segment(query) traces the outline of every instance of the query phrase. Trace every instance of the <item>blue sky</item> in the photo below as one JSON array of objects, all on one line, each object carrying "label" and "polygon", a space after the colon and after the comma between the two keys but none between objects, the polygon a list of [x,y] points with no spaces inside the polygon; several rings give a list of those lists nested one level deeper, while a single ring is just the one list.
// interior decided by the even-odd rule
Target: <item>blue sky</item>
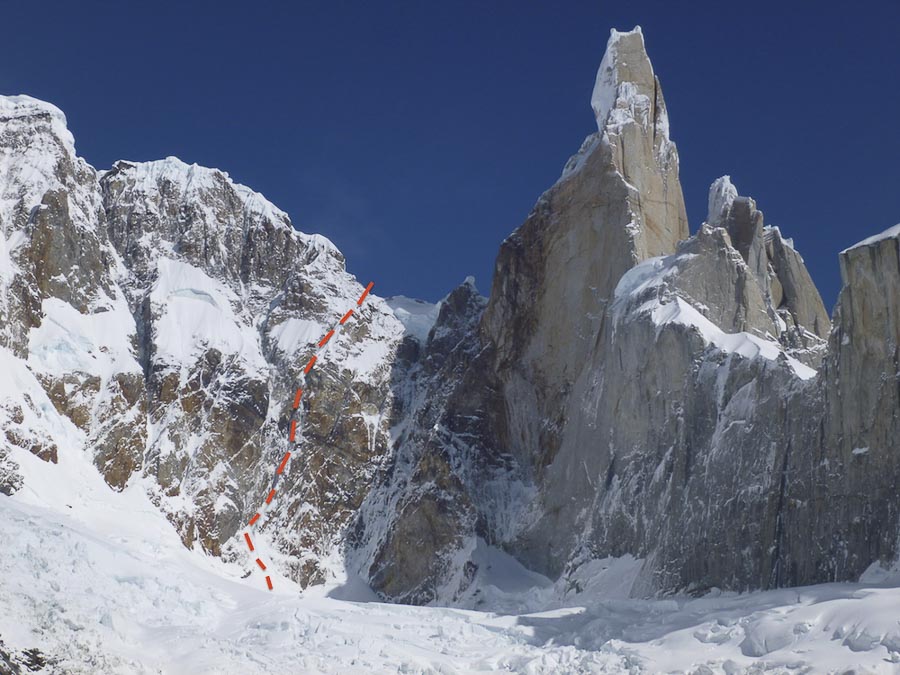
[{"label": "blue sky", "polygon": [[54,102],[66,112],[80,154],[100,169],[118,159],[149,160],[169,155],[225,170],[289,212],[299,229],[326,234],[346,253],[349,269],[381,295],[401,293],[436,301],[472,273],[487,294],[498,245],[523,219],[595,125],[588,100],[610,28],[643,27],[649,52],[663,87],[682,164],[682,180],[692,231],[704,220],[709,182],[728,172],[742,193],[756,198],[768,221],[796,241],[830,310],[839,290],[838,251],[900,221],[900,39],[900,2],[561,2],[466,1],[462,2],[86,2],[4,2],[0,93],[25,93]]}]

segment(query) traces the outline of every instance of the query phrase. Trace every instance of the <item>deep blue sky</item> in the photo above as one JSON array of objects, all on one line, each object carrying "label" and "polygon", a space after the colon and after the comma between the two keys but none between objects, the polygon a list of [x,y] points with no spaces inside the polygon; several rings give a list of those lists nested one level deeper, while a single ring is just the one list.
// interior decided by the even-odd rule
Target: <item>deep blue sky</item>
[{"label": "deep blue sky", "polygon": [[900,39],[900,2],[629,2],[414,1],[402,2],[0,2],[3,42],[0,93],[25,93],[54,102],[66,112],[80,154],[100,169],[117,159],[150,160],[170,155],[225,170],[289,212],[299,229],[326,234],[346,253],[349,269],[383,295],[400,293],[436,300],[472,273],[487,294],[499,242],[520,223],[595,125],[588,100],[610,28],[642,24],[649,53],[663,86],[682,163],[682,179],[692,231],[704,220],[709,182],[729,172],[742,193],[756,197],[768,220],[796,240],[830,309],[839,289],[838,250],[900,221]]}]

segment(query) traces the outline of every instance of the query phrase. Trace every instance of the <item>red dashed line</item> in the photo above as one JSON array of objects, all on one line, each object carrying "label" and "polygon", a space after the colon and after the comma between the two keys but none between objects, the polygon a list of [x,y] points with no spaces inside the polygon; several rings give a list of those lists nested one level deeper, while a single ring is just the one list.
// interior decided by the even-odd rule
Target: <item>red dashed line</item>
[{"label": "red dashed line", "polygon": [[335,331],[334,329],[331,329],[322,339],[318,344],[319,347],[323,347],[329,340],[333,335]]},{"label": "red dashed line", "polygon": [[291,452],[286,452],[283,458],[276,471],[277,474],[282,474],[291,456]]},{"label": "red dashed line", "polygon": [[370,282],[366,288],[361,295],[357,303],[358,307],[362,305],[365,299],[374,285],[374,282]]},{"label": "red dashed line", "polygon": [[[283,474],[292,453],[287,451],[276,469],[276,474]],[[357,306],[361,306],[374,286],[374,282],[370,282],[357,301]],[[289,441],[294,444],[296,435],[297,419],[291,419],[289,431]],[[330,329],[318,343],[320,349],[324,347],[335,333],[335,329]],[[293,410],[298,410],[303,392],[303,388],[297,388],[293,402]],[[304,368],[304,375],[309,374],[317,360],[317,355],[313,354]],[[352,307],[339,321],[339,325],[344,325],[354,314]],[[244,537],[250,551],[254,552],[254,547],[249,533],[245,532]],[[271,503],[276,494],[276,489],[272,488],[265,499],[267,505]],[[251,527],[262,517],[258,511],[248,522]],[[268,589],[273,591],[273,584],[271,577],[267,575],[265,579]],[[256,558],[256,564],[264,571],[268,568],[260,558]]]}]

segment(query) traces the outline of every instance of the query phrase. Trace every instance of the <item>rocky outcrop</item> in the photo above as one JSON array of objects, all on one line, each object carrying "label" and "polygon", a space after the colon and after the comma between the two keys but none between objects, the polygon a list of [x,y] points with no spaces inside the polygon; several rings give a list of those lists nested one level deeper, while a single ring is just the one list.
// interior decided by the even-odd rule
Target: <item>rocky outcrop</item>
[{"label": "rocky outcrop", "polygon": [[820,364],[831,325],[821,297],[792,241],[783,239],[779,227],[764,226],[764,216],[752,198],[739,196],[738,192],[728,176],[723,176],[712,184],[709,194],[709,209],[707,221],[712,227],[721,227],[727,230],[733,245],[740,253],[755,278],[756,284],[765,302],[766,311],[774,325],[765,325],[763,334],[775,335],[794,356],[815,367]]},{"label": "rocky outcrop", "polygon": [[[454,601],[479,574],[472,551],[483,542],[506,549],[527,566],[553,577],[576,575],[581,564],[597,557],[634,555],[646,561],[634,592],[758,588],[822,579],[821,570],[807,568],[818,549],[834,561],[835,550],[811,547],[801,520],[821,479],[812,467],[824,414],[823,378],[814,370],[821,362],[831,324],[799,253],[725,177],[712,184],[708,223],[688,241],[677,183],[677,155],[669,141],[664,106],[638,32],[612,35],[598,78],[593,104],[601,131],[588,139],[526,221],[501,247],[491,296],[476,335],[462,341],[454,372],[439,378],[441,394],[424,374],[430,346],[414,351],[422,401],[441,401],[437,418],[427,403],[404,420],[398,444],[398,467],[384,492],[397,500],[359,525],[360,533],[373,522],[388,523],[382,537],[359,537],[369,565],[361,571],[385,597],[415,602]],[[496,477],[503,499],[491,501],[472,474]],[[412,565],[409,549],[421,554]],[[819,542],[835,533],[821,531]],[[465,435],[446,433],[463,427]]]},{"label": "rocky outcrop", "polygon": [[813,534],[809,556],[798,552],[799,578],[854,578],[876,560],[887,564],[898,557],[900,541],[900,376],[900,225],[840,253],[842,288],[834,315],[834,325],[824,366],[824,415],[819,432],[822,442],[810,444],[811,480],[809,499],[822,510],[809,516],[808,524]]},{"label": "rocky outcrop", "polygon": [[[127,349],[116,349],[133,336],[133,321],[123,308],[121,294],[116,285],[116,256],[104,233],[105,219],[95,170],[75,154],[73,137],[67,130],[64,114],[53,106],[26,96],[0,97],[0,230],[0,282],[3,300],[0,304],[0,345],[27,361],[49,394],[54,407],[87,433],[99,468],[106,473],[110,485],[120,488],[124,485],[123,465],[127,474],[143,440],[142,422],[131,414],[142,406],[142,384]],[[29,444],[22,439],[39,431],[23,432],[7,426],[7,439],[14,448]],[[55,462],[55,442],[47,441],[36,455]],[[107,330],[122,332],[111,343],[98,336],[99,324],[108,322]]]},{"label": "rocky outcrop", "polygon": [[820,295],[810,276],[802,258],[793,246],[793,242],[782,237],[778,227],[769,227],[764,232],[765,246],[770,268],[770,278],[772,279],[771,298],[772,305],[786,323],[788,330],[793,329],[826,340],[830,332],[831,324]]},{"label": "rocky outcrop", "polygon": [[20,356],[27,355],[28,330],[41,324],[43,299],[58,297],[84,313],[89,312],[101,291],[109,293],[112,260],[97,229],[102,213],[94,170],[75,154],[73,136],[67,131],[64,114],[54,106],[27,96],[0,97],[0,217],[0,284],[2,288],[0,304],[0,344]]},{"label": "rocky outcrop", "polygon": [[476,536],[491,530],[509,498],[509,462],[498,456],[490,439],[496,424],[496,392],[482,386],[488,362],[476,331],[486,303],[470,278],[441,301],[433,324],[426,335],[407,334],[409,359],[396,362],[394,374],[394,436],[393,459],[360,511],[348,556],[354,567],[384,597],[418,604],[458,596],[471,584],[474,566],[468,558]]},{"label": "rocky outcrop", "polygon": [[[775,339],[760,337],[747,320],[747,306],[764,318],[764,306],[751,269],[731,243],[726,230],[705,227],[696,237],[682,244],[673,256],[649,260],[626,273],[618,284],[606,327],[584,378],[576,384],[574,395],[580,402],[583,417],[569,430],[558,460],[548,472],[544,516],[530,540],[544,545],[545,568],[556,576],[590,558],[631,554],[647,561],[634,590],[638,593],[690,588],[700,590],[712,587],[744,588],[762,585],[767,577],[769,530],[776,517],[775,501],[789,415],[785,400],[810,386],[815,372],[785,354]],[[533,544],[531,555],[538,556],[543,552]]]}]

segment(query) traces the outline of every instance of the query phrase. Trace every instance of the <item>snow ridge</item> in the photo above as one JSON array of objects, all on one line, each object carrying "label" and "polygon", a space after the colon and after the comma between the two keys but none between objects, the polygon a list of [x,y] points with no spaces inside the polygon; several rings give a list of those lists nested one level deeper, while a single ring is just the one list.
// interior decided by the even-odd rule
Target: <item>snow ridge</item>
[{"label": "snow ridge", "polygon": [[869,237],[862,240],[842,251],[841,253],[845,253],[852,250],[884,241],[888,239],[896,238],[900,238],[900,224],[891,227],[878,234]]}]

